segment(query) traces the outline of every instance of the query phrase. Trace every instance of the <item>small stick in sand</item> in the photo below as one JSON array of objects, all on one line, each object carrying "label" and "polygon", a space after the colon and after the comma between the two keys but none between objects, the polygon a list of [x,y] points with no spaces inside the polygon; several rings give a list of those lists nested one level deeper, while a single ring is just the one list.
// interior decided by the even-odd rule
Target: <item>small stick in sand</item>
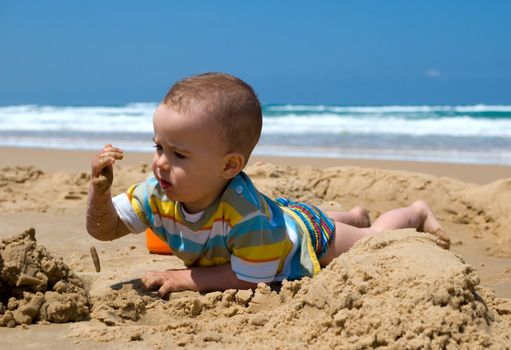
[{"label": "small stick in sand", "polygon": [[90,251],[95,268],[96,272],[98,272],[98,274],[101,270],[99,257],[96,250],[94,246],[92,246],[91,248],[90,246]]}]

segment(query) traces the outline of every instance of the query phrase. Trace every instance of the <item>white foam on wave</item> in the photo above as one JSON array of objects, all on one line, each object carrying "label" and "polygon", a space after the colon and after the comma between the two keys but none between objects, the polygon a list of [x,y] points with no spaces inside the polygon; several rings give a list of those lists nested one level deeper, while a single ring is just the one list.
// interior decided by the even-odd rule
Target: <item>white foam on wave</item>
[{"label": "white foam on wave", "polygon": [[117,107],[91,106],[93,107],[73,106],[39,106],[31,105],[0,107],[0,131],[59,131],[99,133],[129,133],[152,132],[152,114],[157,104],[140,103]]},{"label": "white foam on wave", "polygon": [[[489,118],[473,117],[467,113],[495,111],[511,111],[511,106],[491,106],[485,105],[463,106],[403,106],[353,107],[285,105],[266,107],[265,113],[263,133],[268,134],[296,135],[315,134],[394,134],[422,136],[426,135],[455,136],[511,137],[511,118]],[[152,133],[152,116],[157,103],[135,103],[124,106],[110,107],[106,106],[78,107],[41,106],[31,105],[0,107],[0,132],[54,132],[124,134]],[[453,110],[466,114],[437,116],[432,111],[444,111]]]},{"label": "white foam on wave", "polygon": [[299,135],[304,134],[386,134],[420,136],[432,135],[443,136],[467,136],[490,137],[511,137],[511,119],[492,119],[472,118],[467,116],[451,117],[446,117],[438,119],[418,119],[402,118],[397,116],[383,118],[375,116],[341,116],[333,114],[312,115],[304,116],[292,114],[275,118],[265,118],[263,126],[263,134]]},{"label": "white foam on wave", "polygon": [[492,105],[478,104],[476,105],[444,106],[440,105],[436,106],[422,105],[423,106],[400,105],[376,106],[340,106],[318,105],[271,105],[266,107],[266,110],[270,112],[327,112],[350,113],[423,113],[446,112],[474,113],[495,112],[511,112],[511,105]]},{"label": "white foam on wave", "polygon": [[115,142],[110,138],[99,139],[79,138],[74,139],[70,142],[69,138],[63,138],[55,137],[51,138],[25,137],[8,137],[4,138],[0,138],[0,147],[40,148],[51,149],[78,150],[101,150],[106,143],[113,143],[116,147],[120,147],[125,151],[148,152],[154,152],[153,143],[149,137],[146,141],[142,140],[115,140]]}]

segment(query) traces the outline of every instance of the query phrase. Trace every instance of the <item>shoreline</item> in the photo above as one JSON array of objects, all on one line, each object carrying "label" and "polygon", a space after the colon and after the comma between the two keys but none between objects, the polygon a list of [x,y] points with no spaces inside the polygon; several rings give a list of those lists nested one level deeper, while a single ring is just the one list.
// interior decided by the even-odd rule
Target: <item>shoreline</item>
[{"label": "shoreline", "polygon": [[[317,168],[342,167],[355,167],[423,173],[443,177],[453,178],[461,181],[479,184],[485,184],[499,179],[511,177],[511,166],[501,165],[473,164],[413,161],[354,159],[328,158],[299,157],[263,156],[252,156],[248,164],[263,162],[288,166],[307,166]],[[47,172],[71,171],[78,172],[89,172],[91,162],[97,151],[64,150],[32,148],[0,147],[0,167],[15,166],[33,166]],[[125,157],[120,164],[126,165],[151,164],[151,153],[141,152],[126,152]]]}]

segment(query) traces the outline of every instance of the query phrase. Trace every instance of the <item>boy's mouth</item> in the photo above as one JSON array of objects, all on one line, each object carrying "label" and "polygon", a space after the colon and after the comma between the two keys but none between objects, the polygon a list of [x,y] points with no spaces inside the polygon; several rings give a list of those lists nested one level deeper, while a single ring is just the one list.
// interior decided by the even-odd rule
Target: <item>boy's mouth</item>
[{"label": "boy's mouth", "polygon": [[171,183],[164,180],[160,178],[159,180],[160,186],[163,190],[170,188],[172,185]]}]

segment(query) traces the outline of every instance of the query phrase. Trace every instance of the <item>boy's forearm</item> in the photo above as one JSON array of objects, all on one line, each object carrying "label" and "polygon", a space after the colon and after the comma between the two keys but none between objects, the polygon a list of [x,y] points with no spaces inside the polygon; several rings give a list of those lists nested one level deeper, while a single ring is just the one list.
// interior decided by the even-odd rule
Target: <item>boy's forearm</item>
[{"label": "boy's forearm", "polygon": [[87,230],[91,236],[99,240],[107,241],[116,239],[129,233],[129,231],[119,218],[112,201],[110,190],[104,192],[99,190],[91,183],[89,186],[89,192],[87,213],[86,222]]},{"label": "boy's forearm", "polygon": [[145,286],[150,289],[159,287],[159,295],[164,296],[171,292],[189,290],[201,292],[214,291],[223,291],[229,289],[245,289],[256,288],[257,284],[245,281],[239,280],[231,268],[230,264],[210,267],[196,267],[180,270],[172,270],[161,272],[148,272],[142,279]]},{"label": "boy's forearm", "polygon": [[190,276],[194,289],[201,292],[208,291],[221,291],[229,289],[245,289],[256,288],[257,284],[238,279],[235,273],[233,272],[230,264],[228,264],[210,267],[196,267],[190,269]]}]

